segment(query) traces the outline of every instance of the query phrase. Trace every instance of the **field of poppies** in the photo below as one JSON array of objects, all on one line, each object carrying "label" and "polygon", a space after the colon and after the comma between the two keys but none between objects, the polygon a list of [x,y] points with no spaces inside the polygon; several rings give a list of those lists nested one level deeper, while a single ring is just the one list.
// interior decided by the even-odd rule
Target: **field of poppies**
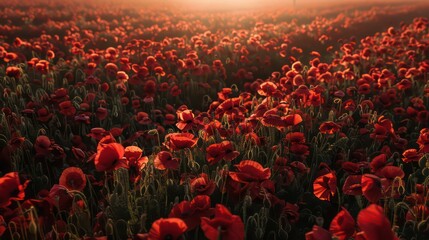
[{"label": "field of poppies", "polygon": [[362,240],[429,239],[429,19],[429,3],[400,1],[389,3],[347,3],[315,6],[263,8],[234,11],[193,9],[178,3],[172,5],[133,1],[34,0],[30,1],[10,0],[0,2],[0,215],[0,239],[192,239],[229,240],[252,239]]}]

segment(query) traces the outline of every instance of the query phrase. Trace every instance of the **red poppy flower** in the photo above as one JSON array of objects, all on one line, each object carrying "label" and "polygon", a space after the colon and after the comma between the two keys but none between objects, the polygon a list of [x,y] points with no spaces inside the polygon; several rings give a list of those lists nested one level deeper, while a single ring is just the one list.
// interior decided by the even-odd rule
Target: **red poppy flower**
[{"label": "red poppy flower", "polygon": [[16,79],[19,79],[21,75],[21,71],[23,71],[19,68],[14,66],[10,66],[6,68],[6,74],[8,77],[12,77]]},{"label": "red poppy flower", "polygon": [[405,175],[404,171],[399,167],[395,166],[386,166],[381,169],[380,174],[383,177],[392,180],[398,177],[402,179]]},{"label": "red poppy flower", "polygon": [[222,90],[217,93],[217,94],[219,101],[223,101],[227,100],[232,93],[232,89],[230,88],[222,88]]},{"label": "red poppy flower", "polygon": [[404,151],[402,155],[403,155],[403,159],[402,157],[403,162],[407,163],[414,162],[418,162],[422,155],[423,154],[419,153],[417,149],[408,149]]},{"label": "red poppy flower", "polygon": [[302,144],[306,142],[305,136],[304,133],[300,132],[291,132],[285,135],[287,136],[284,139],[286,142],[292,144],[297,143]]},{"label": "red poppy flower", "polygon": [[367,83],[365,83],[361,84],[358,88],[358,93],[361,94],[370,94],[371,92],[371,85]]},{"label": "red poppy flower", "polygon": [[99,107],[96,109],[96,113],[95,114],[97,118],[101,121],[107,118],[108,114],[108,110],[106,108],[102,107]]},{"label": "red poppy flower", "polygon": [[353,218],[348,211],[344,208],[334,217],[334,218],[331,222],[329,230],[332,234],[340,240],[345,240],[354,235],[355,231],[355,222]]},{"label": "red poppy flower", "polygon": [[309,95],[305,104],[305,106],[309,107],[310,106],[318,107],[322,105],[325,101],[325,100],[321,94],[322,93],[316,93],[315,91],[311,90],[310,91],[310,95]]},{"label": "red poppy flower", "polygon": [[341,164],[341,168],[345,171],[350,174],[356,174],[360,173],[363,169],[367,168],[369,164],[366,162],[358,162],[358,163],[346,161]]},{"label": "red poppy flower", "polygon": [[49,62],[45,60],[41,60],[37,62],[35,66],[36,70],[37,71],[41,73],[42,74],[46,74],[48,72],[49,68]]},{"label": "red poppy flower", "polygon": [[210,197],[204,195],[200,195],[195,197],[192,201],[183,201],[175,205],[172,209],[169,215],[169,218],[179,218],[183,220],[186,224],[189,230],[196,228],[200,223],[202,217],[211,217],[214,213],[214,209],[210,207],[211,204]]},{"label": "red poppy flower", "polygon": [[361,185],[362,175],[349,175],[346,179],[343,185],[343,187],[342,189],[344,194],[351,195],[362,195],[362,187]]},{"label": "red poppy flower", "polygon": [[158,66],[154,68],[155,75],[156,74],[161,76],[165,76],[166,74],[162,67],[160,66]]},{"label": "red poppy flower", "polygon": [[[51,94],[51,100],[53,100],[55,102],[61,102],[69,99],[68,92],[68,90],[64,88],[59,88],[55,90],[53,94]],[[89,94],[85,97],[88,98],[90,96],[96,97],[95,96],[94,94],[88,93]]]},{"label": "red poppy flower", "polygon": [[171,152],[165,151],[160,151],[156,156],[154,160],[154,167],[159,170],[173,169],[174,170],[178,169],[180,159],[176,158],[173,158],[173,156]]},{"label": "red poppy flower", "polygon": [[3,217],[3,216],[0,215],[0,237],[5,233],[7,229],[6,227],[7,225]]},{"label": "red poppy flower", "polygon": [[98,141],[99,141],[107,135],[108,135],[108,133],[105,129],[97,127],[91,129],[89,134],[86,135],[88,136]]},{"label": "red poppy flower", "polygon": [[269,168],[263,168],[261,164],[255,161],[251,160],[243,160],[238,164],[234,166],[238,169],[238,172],[229,172],[229,175],[234,181],[244,183],[256,181],[261,181],[269,179],[271,175],[271,172]]},{"label": "red poppy flower", "polygon": [[101,145],[112,143],[116,143],[116,142],[115,138],[111,135],[107,135],[101,139],[98,144],[98,147],[103,146]]},{"label": "red poppy flower", "polygon": [[198,140],[192,133],[171,133],[165,136],[166,141],[164,144],[167,148],[174,151],[183,149],[187,148],[191,148],[195,146],[197,144]]},{"label": "red poppy flower", "polygon": [[143,89],[146,94],[146,97],[151,97],[155,96],[157,86],[155,81],[151,79],[145,82],[144,87]]},{"label": "red poppy flower", "polygon": [[295,126],[301,123],[303,120],[301,116],[302,115],[296,114],[289,114],[291,115],[283,116],[282,119],[287,127],[291,126]]},{"label": "red poppy flower", "polygon": [[333,134],[337,132],[341,129],[341,126],[336,123],[331,121],[327,121],[327,122],[322,123],[319,128],[319,131],[323,134]]},{"label": "red poppy flower", "polygon": [[229,115],[240,112],[239,106],[241,101],[241,98],[237,97],[233,98],[230,98],[224,101],[218,105],[215,112],[216,116],[219,116],[218,120],[224,114]]},{"label": "red poppy flower", "polygon": [[293,224],[299,221],[299,206],[296,204],[292,204],[287,202],[284,207],[281,214],[285,216],[288,220],[288,222]]},{"label": "red poppy flower", "polygon": [[304,161],[309,154],[310,154],[309,149],[309,147],[305,144],[293,144],[288,148],[286,147],[285,149],[296,156],[300,161]]},{"label": "red poppy flower", "polygon": [[330,232],[323,228],[317,225],[314,225],[312,229],[312,231],[306,233],[305,235],[305,239],[308,240],[330,240],[332,239],[332,235]]},{"label": "red poppy flower", "polygon": [[403,180],[403,179],[405,175],[404,171],[399,167],[395,166],[386,166],[380,171],[380,175],[384,178],[381,180],[384,191],[385,196],[389,197],[393,197],[395,198],[400,197],[401,193],[399,191],[399,187],[404,185],[405,184]]},{"label": "red poppy flower", "polygon": [[357,223],[359,227],[364,233],[365,237],[372,240],[396,240],[398,239],[395,235],[391,228],[391,224],[387,218],[384,214],[383,208],[375,204],[371,204],[371,205],[364,209],[359,212],[357,219]]},{"label": "red poppy flower", "polygon": [[0,208],[6,207],[10,205],[12,202],[12,200],[23,200],[25,197],[25,190],[29,182],[28,180],[26,181],[22,184],[21,183],[18,172],[11,172],[6,174],[2,177],[0,177]]},{"label": "red poppy flower", "polygon": [[111,138],[110,135],[100,140],[100,142],[97,148],[97,152],[94,159],[95,167],[97,171],[109,171],[118,169],[122,167],[127,168],[126,158],[124,156],[125,151],[124,147],[120,144],[115,142],[104,143],[103,139]]},{"label": "red poppy flower", "polygon": [[272,96],[273,94],[277,89],[277,85],[275,83],[271,82],[264,82],[259,86],[258,93],[259,94],[262,96]]},{"label": "red poppy flower", "polygon": [[74,190],[81,191],[85,188],[87,180],[85,175],[81,169],[77,167],[69,167],[65,169],[64,169],[61,175],[59,180],[59,184],[65,187],[69,190]]},{"label": "red poppy flower", "polygon": [[380,170],[385,166],[388,164],[387,161],[387,155],[383,153],[378,155],[371,160],[370,166],[371,172],[378,176],[380,176]]},{"label": "red poppy flower", "polygon": [[409,221],[423,221],[429,217],[429,207],[428,207],[425,205],[418,205],[414,206],[410,209],[408,211],[406,215],[406,220]]},{"label": "red poppy flower", "polygon": [[217,163],[222,160],[231,161],[238,157],[240,153],[238,151],[234,151],[234,148],[232,142],[228,141],[224,141],[222,142],[217,144],[213,144],[207,147],[206,152],[206,158],[210,165],[213,165]]},{"label": "red poppy flower", "polygon": [[186,110],[177,112],[177,117],[179,121],[176,124],[177,128],[181,130],[182,131],[187,131],[193,128],[196,124],[194,117],[194,115],[192,112],[192,110],[186,109]]},{"label": "red poppy flower", "polygon": [[162,218],[154,221],[151,228],[149,231],[148,240],[172,239],[182,239],[182,235],[186,232],[188,228],[183,220],[179,218]]},{"label": "red poppy flower", "polygon": [[45,156],[49,154],[51,145],[51,141],[50,140],[47,136],[41,135],[36,138],[34,145],[35,150],[37,154],[40,154]]},{"label": "red poppy flower", "polygon": [[370,202],[375,203],[382,197],[382,186],[381,179],[375,175],[369,174],[364,174],[362,177],[361,181],[362,191],[363,194]]},{"label": "red poppy flower", "polygon": [[178,87],[180,86],[175,85],[171,87],[170,90],[170,95],[174,97],[175,97],[181,94],[182,92],[182,90]]},{"label": "red poppy flower", "polygon": [[167,113],[166,115],[165,113],[164,120],[163,124],[166,125],[172,125],[176,123],[176,116],[173,114],[171,114]]},{"label": "red poppy flower", "polygon": [[214,191],[216,187],[216,185],[214,181],[209,179],[208,175],[205,173],[201,173],[199,177],[191,179],[190,182],[190,187],[191,193],[201,195],[211,195]]},{"label": "red poppy flower", "polygon": [[264,114],[263,119],[262,117],[261,122],[264,126],[269,127],[274,127],[281,131],[285,129],[286,128],[286,124],[279,115],[275,114]]},{"label": "red poppy flower", "polygon": [[140,147],[136,146],[127,146],[124,150],[124,157],[127,158],[128,161],[135,161],[141,157],[143,152],[143,151]]},{"label": "red poppy flower", "polygon": [[139,112],[135,115],[135,119],[139,124],[143,125],[147,125],[153,122],[152,121],[150,118],[148,113],[144,112]]},{"label": "red poppy flower", "polygon": [[213,240],[219,239],[228,240],[244,240],[244,225],[240,217],[236,215],[232,215],[226,207],[220,204],[216,204],[215,212],[214,214],[214,218],[210,219],[206,217],[201,217],[201,228],[208,239]]},{"label": "red poppy flower", "polygon": [[423,128],[420,132],[419,139],[418,137],[417,143],[419,146],[419,152],[423,154],[428,153],[429,153],[429,128]]},{"label": "red poppy flower", "polygon": [[116,74],[116,79],[120,81],[128,81],[129,77],[128,74],[123,71],[117,71]]},{"label": "red poppy flower", "polygon": [[70,117],[75,115],[77,110],[76,109],[72,103],[71,101],[64,101],[59,104],[59,109],[60,113],[66,116]]},{"label": "red poppy flower", "polygon": [[46,108],[41,108],[37,110],[37,120],[45,123],[51,120],[53,116],[53,114],[49,112],[50,111]]},{"label": "red poppy flower", "polygon": [[137,182],[141,177],[141,172],[146,166],[149,161],[149,158],[146,156],[144,156],[137,159],[132,159],[128,160],[128,164],[130,177],[130,181],[133,182]]},{"label": "red poppy flower", "polygon": [[322,200],[327,200],[329,201],[334,194],[335,196],[337,184],[337,180],[336,176],[334,172],[330,172],[326,174],[318,177],[313,183],[313,191],[315,196]]}]

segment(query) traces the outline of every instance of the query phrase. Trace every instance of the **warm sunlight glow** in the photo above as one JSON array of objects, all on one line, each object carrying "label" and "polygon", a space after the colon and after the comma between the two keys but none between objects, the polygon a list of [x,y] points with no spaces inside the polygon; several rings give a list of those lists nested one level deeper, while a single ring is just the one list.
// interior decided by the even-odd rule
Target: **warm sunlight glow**
[{"label": "warm sunlight glow", "polygon": [[262,7],[267,7],[275,5],[291,6],[295,0],[268,0],[264,1],[258,0],[179,0],[175,1],[177,2],[186,5],[190,7],[208,9],[206,10],[215,9],[228,9],[230,10],[237,9],[235,10],[244,9]]}]

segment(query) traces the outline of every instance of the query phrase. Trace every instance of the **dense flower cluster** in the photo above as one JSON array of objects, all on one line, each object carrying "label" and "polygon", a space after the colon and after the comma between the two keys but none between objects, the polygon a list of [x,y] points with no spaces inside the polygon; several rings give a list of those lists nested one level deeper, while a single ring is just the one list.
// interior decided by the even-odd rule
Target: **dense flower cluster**
[{"label": "dense flower cluster", "polygon": [[[0,4],[0,219],[0,239],[339,239],[391,240],[396,239],[428,239],[429,111],[429,20],[421,16],[429,7],[425,3],[414,4],[372,5],[356,3],[354,12],[348,4],[327,6],[317,9],[266,9],[256,12],[190,12],[182,8],[126,3],[109,6],[98,1],[54,1],[44,0],[24,1],[12,0]],[[399,16],[410,20],[398,23]]]}]

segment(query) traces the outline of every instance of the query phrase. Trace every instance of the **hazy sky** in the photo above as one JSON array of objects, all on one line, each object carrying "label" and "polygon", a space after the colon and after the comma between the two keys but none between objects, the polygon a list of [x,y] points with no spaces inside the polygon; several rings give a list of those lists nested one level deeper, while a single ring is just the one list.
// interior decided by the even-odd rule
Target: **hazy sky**
[{"label": "hazy sky", "polygon": [[[237,9],[244,8],[267,7],[275,7],[279,6],[286,7],[293,7],[294,0],[157,0],[157,2],[169,3],[173,3],[178,4],[182,6],[187,6],[191,7],[212,9],[219,8],[230,9],[232,8]],[[385,2],[403,2],[403,0],[339,0],[295,0],[296,5],[298,7],[312,7],[326,3],[333,3],[346,4],[356,2],[361,3],[366,2],[370,3]],[[418,0],[406,0],[411,2],[420,1]],[[140,0],[144,2],[153,0]]]}]

